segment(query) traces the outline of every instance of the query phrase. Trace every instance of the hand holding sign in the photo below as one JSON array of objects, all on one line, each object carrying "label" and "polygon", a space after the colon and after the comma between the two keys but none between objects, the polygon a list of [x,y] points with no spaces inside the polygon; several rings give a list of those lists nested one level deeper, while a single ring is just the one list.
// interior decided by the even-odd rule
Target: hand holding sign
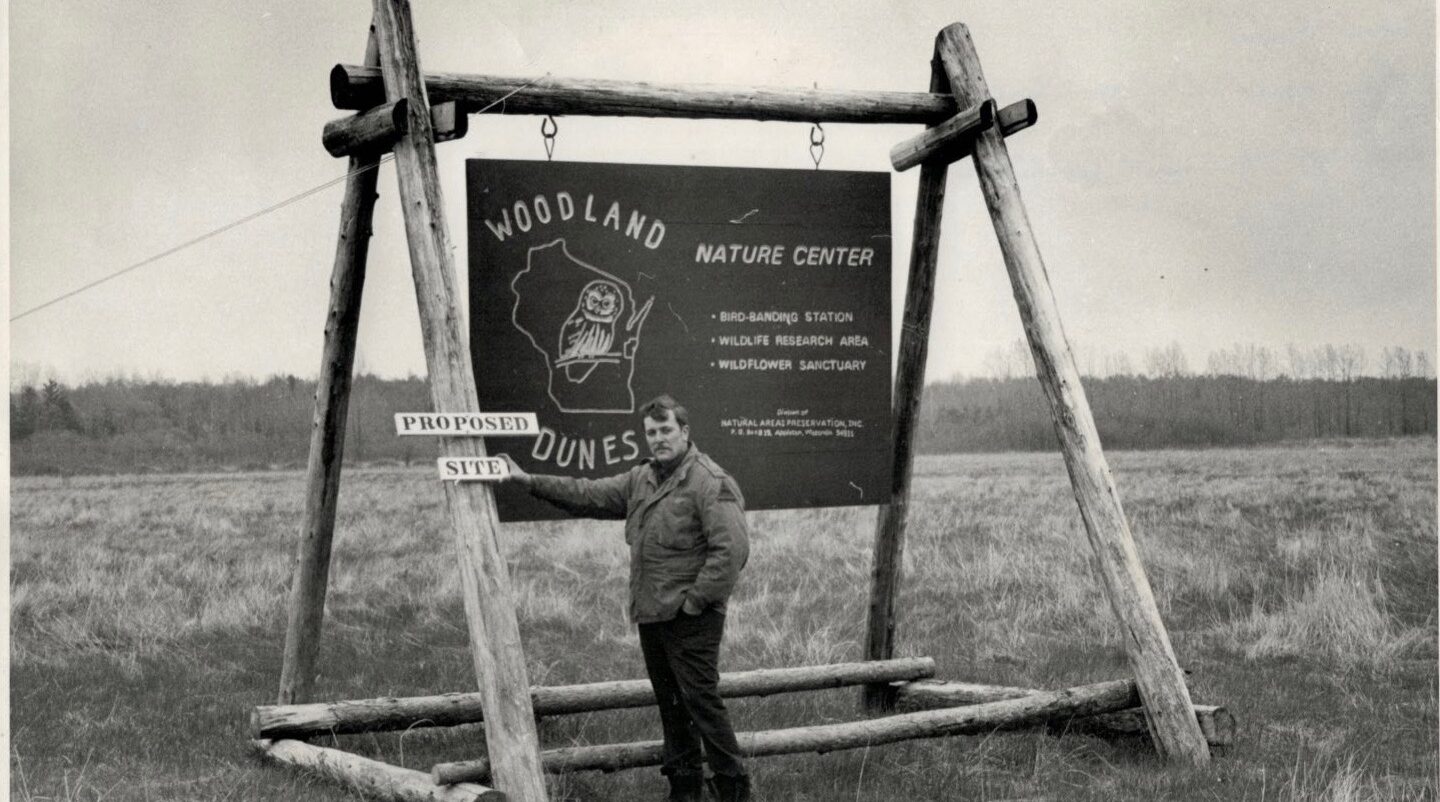
[{"label": "hand holding sign", "polygon": [[496,456],[505,462],[508,468],[508,474],[499,481],[517,481],[524,485],[528,485],[530,480],[530,475],[525,471],[505,453],[501,453]]}]

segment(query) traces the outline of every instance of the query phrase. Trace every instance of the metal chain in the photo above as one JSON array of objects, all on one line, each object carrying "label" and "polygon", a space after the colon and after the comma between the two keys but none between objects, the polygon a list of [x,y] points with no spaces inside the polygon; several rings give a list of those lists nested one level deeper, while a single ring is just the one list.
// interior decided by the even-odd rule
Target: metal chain
[{"label": "metal chain", "polygon": [[822,126],[818,123],[814,123],[810,132],[810,142],[809,151],[816,170],[818,170],[824,154],[824,147],[825,135]]},{"label": "metal chain", "polygon": [[547,115],[541,125],[541,132],[547,156],[547,161],[552,160],[555,144],[555,139],[558,132],[558,125],[553,116]]}]

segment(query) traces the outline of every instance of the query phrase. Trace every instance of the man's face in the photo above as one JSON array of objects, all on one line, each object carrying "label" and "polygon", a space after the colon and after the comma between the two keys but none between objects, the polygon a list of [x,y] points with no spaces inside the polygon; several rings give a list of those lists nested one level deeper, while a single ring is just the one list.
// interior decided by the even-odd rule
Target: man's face
[{"label": "man's face", "polygon": [[668,463],[678,458],[686,451],[689,441],[689,426],[681,425],[675,420],[673,411],[665,410],[665,419],[658,421],[646,416],[644,420],[645,434],[652,456],[662,463]]}]

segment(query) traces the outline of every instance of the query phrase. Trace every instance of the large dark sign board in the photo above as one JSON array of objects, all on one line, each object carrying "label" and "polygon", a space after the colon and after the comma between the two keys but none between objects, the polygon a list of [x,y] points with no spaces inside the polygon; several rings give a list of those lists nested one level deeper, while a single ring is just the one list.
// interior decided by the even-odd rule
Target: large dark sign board
[{"label": "large dark sign board", "polygon": [[[890,194],[888,173],[473,160],[467,162],[472,348],[482,410],[537,412],[542,433],[531,442],[493,440],[486,447],[507,452],[527,471],[593,477],[618,474],[648,456],[638,409],[649,398],[668,391],[689,409],[692,441],[736,477],[751,509],[886,503],[892,462],[890,384]],[[503,521],[563,517],[558,510],[504,484],[496,492]]]}]

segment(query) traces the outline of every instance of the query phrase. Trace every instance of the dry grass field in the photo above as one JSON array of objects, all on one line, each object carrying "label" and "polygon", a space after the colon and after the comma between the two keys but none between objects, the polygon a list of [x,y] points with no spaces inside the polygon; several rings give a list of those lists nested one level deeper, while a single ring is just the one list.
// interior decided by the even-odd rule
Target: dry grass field
[{"label": "dry grass field", "polygon": [[[767,800],[1421,800],[1437,794],[1436,455],[1433,439],[1236,450],[1113,453],[1112,466],[1160,604],[1197,701],[1229,705],[1240,721],[1237,742],[1204,771],[1164,770],[1144,742],[1027,733],[955,738],[755,761],[759,798]],[[15,479],[12,500],[12,798],[19,800],[339,800],[344,790],[258,761],[247,747],[248,711],[276,695],[289,564],[302,509],[299,473]],[[924,458],[918,464],[899,637],[903,654],[934,656],[941,678],[1058,688],[1127,674],[1112,615],[1090,568],[1086,540],[1061,462],[1056,455],[1004,454]],[[353,469],[344,482],[319,689],[321,699],[468,691],[474,685],[441,490],[429,469]],[[729,619],[725,670],[859,659],[875,508],[751,513],[753,554]],[[516,589],[532,683],[561,684],[644,676],[635,634],[624,621],[625,549],[617,522],[508,525],[502,535]],[[422,770],[476,752],[480,727],[335,738],[345,748]],[[856,718],[857,690],[732,702],[738,727],[751,730]],[[540,732],[546,746],[658,738],[653,710],[546,718]],[[659,773],[644,770],[556,777],[552,799],[662,799]]]}]

